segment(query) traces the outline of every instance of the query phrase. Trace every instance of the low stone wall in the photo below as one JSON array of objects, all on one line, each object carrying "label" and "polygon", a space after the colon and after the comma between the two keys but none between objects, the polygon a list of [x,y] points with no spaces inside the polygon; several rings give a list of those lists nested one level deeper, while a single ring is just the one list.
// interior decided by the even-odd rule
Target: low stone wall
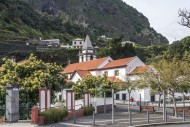
[{"label": "low stone wall", "polygon": [[[85,116],[84,115],[84,109],[80,109],[74,112],[74,111],[68,113],[68,115],[63,119],[65,120],[69,120],[74,118],[75,117],[77,118]],[[74,115],[75,115],[76,116],[74,116]]]},{"label": "low stone wall", "polygon": [[4,123],[4,121],[5,123],[4,118],[0,118],[0,124]]},{"label": "low stone wall", "polygon": [[[100,105],[98,106],[97,107],[97,113],[104,113],[104,105]],[[106,112],[112,109],[112,104],[108,104],[107,106],[106,104]]]},{"label": "low stone wall", "polygon": [[[45,122],[45,117],[43,116],[39,116],[38,111],[38,107],[36,106],[35,105],[32,109],[32,123],[37,124],[42,124],[42,126]],[[77,118],[85,116],[84,115],[84,109],[80,109],[74,112],[75,111],[69,111],[67,116],[62,119],[64,120],[69,120],[74,118],[75,116]]]}]

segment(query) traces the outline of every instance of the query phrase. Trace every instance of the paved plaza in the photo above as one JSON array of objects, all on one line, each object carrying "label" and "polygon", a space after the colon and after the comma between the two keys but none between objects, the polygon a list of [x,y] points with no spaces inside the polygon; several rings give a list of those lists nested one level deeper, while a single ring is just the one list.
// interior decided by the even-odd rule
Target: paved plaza
[{"label": "paved plaza", "polygon": [[[105,114],[96,114],[95,119],[96,117],[96,126],[109,127],[124,127],[129,126],[129,114],[127,110],[127,105],[117,105],[115,109],[115,123],[116,124],[112,125],[112,116],[111,111]],[[50,127],[88,127],[92,126],[93,118],[92,116],[84,116],[86,117],[77,118],[76,120],[76,124],[74,124],[74,120],[73,119],[71,120],[65,121],[58,123],[47,125],[45,126]],[[145,111],[139,113],[139,107],[137,107],[133,106],[131,112],[132,110],[132,126],[142,125],[146,125],[147,123],[147,112]],[[19,123],[9,124],[7,123],[0,125],[2,127],[35,127],[38,125],[34,125],[29,121],[19,121]],[[150,118],[149,122],[150,124],[159,123],[164,123],[163,119],[162,118],[162,113],[154,113],[150,111],[149,114],[149,118]],[[173,117],[172,114],[173,113],[169,113],[167,118],[168,122],[183,122],[182,116],[180,114],[178,118]],[[186,121],[190,121],[190,116],[186,116]],[[166,126],[160,125],[159,127],[168,127]],[[170,125],[167,126],[170,127]],[[185,124],[184,127],[186,127]]]}]

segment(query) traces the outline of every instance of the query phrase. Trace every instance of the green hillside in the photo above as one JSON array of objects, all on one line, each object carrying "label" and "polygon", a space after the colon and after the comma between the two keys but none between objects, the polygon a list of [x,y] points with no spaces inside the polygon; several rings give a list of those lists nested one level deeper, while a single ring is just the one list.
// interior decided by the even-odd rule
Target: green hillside
[{"label": "green hillside", "polygon": [[39,37],[48,38],[57,38],[61,39],[62,42],[70,42],[70,38],[71,39],[76,36],[80,36],[79,37],[83,35],[84,31],[81,30],[82,26],[73,22],[68,19],[65,19],[65,17],[59,15],[55,16],[53,16],[35,11],[29,4],[23,1],[19,0],[0,0],[0,41],[5,40],[12,40],[25,41],[33,39],[38,39]]},{"label": "green hillside", "polygon": [[161,44],[168,44],[168,40],[160,34],[159,34],[152,28],[150,26],[148,19],[141,13],[132,7],[126,4],[121,0],[50,0],[24,0],[28,2],[32,5],[32,7],[43,12],[46,12],[52,15],[56,15],[61,12],[68,16],[72,20],[77,22],[83,24],[84,28],[88,29],[89,33],[92,35],[100,36],[103,35],[109,36],[107,37],[123,36],[125,40],[130,40],[142,45]]}]

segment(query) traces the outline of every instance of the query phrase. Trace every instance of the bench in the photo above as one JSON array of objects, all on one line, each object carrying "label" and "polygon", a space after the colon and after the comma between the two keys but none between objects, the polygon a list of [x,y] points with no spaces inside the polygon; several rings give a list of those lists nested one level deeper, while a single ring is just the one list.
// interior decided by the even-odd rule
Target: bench
[{"label": "bench", "polygon": [[141,106],[141,111],[144,110],[153,111],[154,114],[155,111],[154,106]]},{"label": "bench", "polygon": [[190,108],[188,107],[176,107],[176,113],[183,113],[183,109],[186,114],[190,114]]}]

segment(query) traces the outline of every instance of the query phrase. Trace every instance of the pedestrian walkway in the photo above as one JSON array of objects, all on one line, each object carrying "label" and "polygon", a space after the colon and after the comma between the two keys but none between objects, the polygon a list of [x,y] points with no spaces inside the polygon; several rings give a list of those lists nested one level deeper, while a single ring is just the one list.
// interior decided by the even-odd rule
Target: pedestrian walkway
[{"label": "pedestrian walkway", "polygon": [[[117,105],[115,109],[115,123],[116,124],[112,125],[112,113],[111,111],[105,114],[96,114],[95,117],[95,124],[96,126],[109,127],[124,127],[129,126],[129,121],[130,121],[129,117],[129,113],[127,110],[127,105]],[[76,124],[74,124],[74,120],[63,121],[59,123],[49,124],[51,125],[47,125],[44,127],[91,127],[93,122],[93,116],[84,116],[86,117],[77,118],[76,120]],[[137,107],[133,106],[131,110],[132,111],[131,116],[132,114],[132,118],[131,120],[132,126],[142,125],[146,125],[148,121],[147,122],[148,118],[147,111],[141,111],[143,112],[139,113],[139,107]],[[162,113],[158,113],[149,112],[149,122],[150,124],[159,123],[165,123],[162,117]],[[19,123],[9,124],[7,123],[0,125],[2,127],[35,127],[38,125],[34,125],[29,121],[26,122],[22,121],[17,122]],[[171,114],[168,114],[167,119],[168,122],[183,122],[183,120],[182,116],[180,116],[177,118],[173,117],[171,112]],[[190,121],[190,116],[186,116],[186,120],[189,121]]]},{"label": "pedestrian walkway", "polygon": [[[125,105],[119,105],[119,107],[117,106],[115,110],[115,123],[116,124],[112,125],[112,116],[111,112],[109,112],[106,114],[96,114],[95,118],[96,118],[95,122],[96,126],[110,127],[124,127],[129,126],[129,114],[127,110],[127,106]],[[139,112],[138,107],[133,107],[132,110],[132,126],[140,125],[145,124],[147,124],[147,113],[148,112],[144,111],[140,113]],[[76,127],[77,125],[86,126],[92,126],[93,121],[92,116],[84,116],[86,117],[78,118],[76,121]],[[165,123],[162,117],[162,114],[153,114],[153,112],[150,112],[149,117],[150,118],[149,121],[150,124],[159,123]],[[70,120],[68,121],[64,121],[58,124],[49,125],[49,127],[51,126],[55,127],[59,127],[61,125],[69,125],[73,126],[74,120]],[[173,113],[169,114],[167,118],[168,122],[181,122],[183,121],[182,117],[176,118],[170,115]],[[188,120],[190,120],[188,116],[187,119]]]},{"label": "pedestrian walkway", "polygon": [[20,121],[17,123],[6,123],[0,124],[0,127],[37,127],[38,125],[31,124],[31,121]]}]

